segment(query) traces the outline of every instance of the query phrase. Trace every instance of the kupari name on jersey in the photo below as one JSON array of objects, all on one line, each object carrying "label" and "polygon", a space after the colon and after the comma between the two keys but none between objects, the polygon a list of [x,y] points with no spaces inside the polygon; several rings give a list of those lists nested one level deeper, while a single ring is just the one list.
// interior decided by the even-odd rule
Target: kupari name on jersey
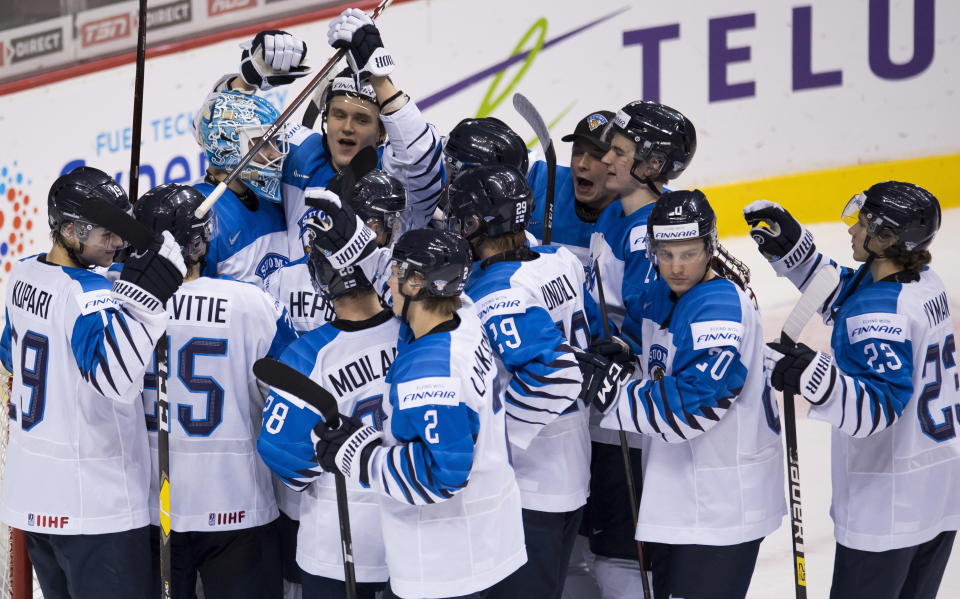
[{"label": "kupari name on jersey", "polygon": [[561,275],[541,286],[541,293],[548,309],[552,309],[568,301],[575,299],[578,294],[566,275]]},{"label": "kupari name on jersey", "polygon": [[173,318],[178,321],[192,321],[225,326],[229,326],[229,298],[177,293],[171,299]]},{"label": "kupari name on jersey", "polygon": [[17,280],[14,284],[12,292],[12,302],[14,306],[43,318],[46,319],[53,294],[38,288],[21,280]]},{"label": "kupari name on jersey", "polygon": [[329,379],[333,386],[335,394],[342,397],[345,393],[353,391],[372,381],[381,379],[385,376],[397,354],[397,349],[395,347],[388,349],[381,349],[378,356],[375,352],[373,359],[370,354],[361,355],[358,359],[337,370],[336,375],[328,374]]}]

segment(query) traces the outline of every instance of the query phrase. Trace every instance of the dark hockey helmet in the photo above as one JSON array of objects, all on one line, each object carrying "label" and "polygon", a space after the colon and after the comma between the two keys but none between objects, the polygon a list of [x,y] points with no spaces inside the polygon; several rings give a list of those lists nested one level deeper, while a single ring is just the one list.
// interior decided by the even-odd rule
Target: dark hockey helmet
[{"label": "dark hockey helmet", "polygon": [[927,249],[935,236],[941,224],[941,209],[937,198],[927,190],[914,184],[894,181],[888,181],[875,184],[865,191],[850,198],[842,213],[842,218],[850,224],[854,224],[862,214],[867,228],[867,241],[872,237],[896,236],[896,242],[886,250],[885,257],[891,257]]},{"label": "dark hockey helmet", "polygon": [[472,256],[468,242],[460,235],[450,231],[435,229],[414,229],[403,234],[393,248],[392,259],[397,271],[398,282],[401,284],[416,273],[424,279],[423,285],[417,295],[405,297],[412,300],[418,300],[427,297],[458,297],[464,288],[472,265]]},{"label": "dark hockey helmet", "polygon": [[478,237],[494,237],[525,230],[533,210],[533,196],[525,177],[513,167],[505,165],[485,165],[467,169],[448,188],[447,221],[452,228],[471,241]]},{"label": "dark hockey helmet", "polygon": [[443,149],[447,179],[451,183],[465,167],[480,165],[501,164],[512,166],[522,173],[526,173],[529,165],[528,152],[523,139],[505,123],[493,116],[475,119],[464,119],[452,129],[446,139]]},{"label": "dark hockey helmet", "polygon": [[385,232],[392,231],[394,225],[406,207],[406,195],[405,190],[401,182],[381,169],[374,169],[363,176],[355,183],[350,200],[352,206],[357,215],[368,224],[372,222],[378,223]]},{"label": "dark hockey helmet", "polygon": [[680,112],[666,105],[647,101],[635,101],[624,106],[606,126],[602,137],[603,143],[610,144],[614,133],[620,133],[636,144],[634,159],[634,166],[631,171],[634,177],[645,183],[636,173],[637,166],[657,158],[662,162],[656,179],[671,180],[679,176],[689,165],[696,151],[697,141],[696,131],[692,122]]},{"label": "dark hockey helmet", "polygon": [[651,261],[654,261],[657,245],[667,242],[695,239],[703,239],[708,256],[713,255],[717,248],[716,216],[705,195],[698,189],[673,191],[662,194],[654,205],[647,222],[647,251]]},{"label": "dark hockey helmet", "polygon": [[202,218],[195,217],[195,211],[206,198],[203,194],[191,186],[168,183],[157,186],[143,194],[134,207],[133,214],[136,219],[152,231],[158,234],[165,230],[170,232],[182,249],[185,260],[191,262],[190,258],[206,251],[205,247],[213,235],[213,223],[210,211]]},{"label": "dark hockey helmet", "polygon": [[106,201],[129,213],[131,207],[126,192],[106,173],[93,167],[81,166],[59,177],[51,186],[48,196],[48,222],[51,230],[59,231],[62,225],[74,221],[77,238],[82,244],[94,226],[103,226],[89,221],[80,215],[80,206],[89,199],[98,198]]},{"label": "dark hockey helmet", "polygon": [[316,292],[331,301],[342,297],[352,291],[360,289],[373,289],[373,285],[359,265],[350,266],[342,269],[336,269],[319,249],[313,249],[308,253],[307,264],[313,286]]}]

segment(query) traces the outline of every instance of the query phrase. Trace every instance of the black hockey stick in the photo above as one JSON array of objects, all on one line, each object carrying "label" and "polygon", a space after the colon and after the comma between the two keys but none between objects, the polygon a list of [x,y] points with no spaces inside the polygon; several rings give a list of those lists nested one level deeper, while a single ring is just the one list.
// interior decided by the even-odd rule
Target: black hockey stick
[{"label": "black hockey stick", "polygon": [[81,216],[93,223],[103,227],[115,234],[141,252],[145,251],[151,247],[156,240],[156,235],[149,229],[128,213],[103,199],[92,197],[81,203],[78,210]]},{"label": "black hockey stick", "polygon": [[[620,426],[618,432],[621,451],[624,463],[624,468],[633,527],[635,532],[638,524],[638,511],[639,505],[636,487],[633,475],[632,460],[630,454],[630,450],[625,431]],[[611,333],[602,279],[598,262],[595,258],[593,267],[598,293],[598,302],[600,311],[604,337],[610,339]],[[638,539],[636,543],[638,555],[638,561],[641,578],[644,599],[651,599],[652,595],[646,571],[642,543]]]},{"label": "black hockey stick", "polygon": [[[787,464],[790,488],[790,512],[792,524],[792,543],[794,563],[795,595],[797,599],[807,599],[807,589],[799,465],[794,396],[785,392],[783,396],[784,414],[784,425],[787,453]],[[814,276],[788,317],[782,329],[781,336],[781,343],[793,346],[807,323],[833,293],[839,283],[839,272],[833,267],[823,267]]]},{"label": "black hockey stick", "polygon": [[[299,398],[318,411],[323,417],[328,426],[336,429],[341,421],[336,399],[326,390],[307,376],[288,365],[268,357],[257,359],[253,366],[253,374],[266,384]],[[344,476],[338,471],[334,475],[341,539],[346,591],[347,599],[356,599],[357,595],[351,532],[346,488]]]},{"label": "black hockey stick", "polygon": [[171,493],[169,439],[170,431],[169,406],[167,391],[167,382],[169,366],[168,357],[168,337],[165,331],[160,337],[154,349],[157,383],[158,448],[159,492],[160,556],[161,599],[170,599],[172,595],[171,514]]},{"label": "black hockey stick", "polygon": [[128,192],[131,202],[135,203],[138,198],[138,187],[140,155],[143,96],[145,60],[147,6],[147,0],[139,0],[138,29],[133,110],[131,140],[131,153],[130,180]]},{"label": "black hockey stick", "polygon": [[513,97],[513,106],[534,131],[544,152],[547,165],[547,182],[544,213],[544,230],[542,242],[545,246],[551,244],[552,236],[557,161],[554,145],[550,137],[549,130],[540,114],[528,99],[520,93],[515,93]]},{"label": "black hockey stick", "polygon": [[[307,85],[292,101],[268,129],[256,144],[251,147],[225,179],[219,183],[213,191],[196,210],[195,214],[198,218],[202,218],[219,198],[252,160],[277,134],[295,112],[326,79],[329,73],[345,54],[347,50],[342,48],[336,51]],[[381,0],[372,13],[371,18],[376,19],[392,0]]]}]

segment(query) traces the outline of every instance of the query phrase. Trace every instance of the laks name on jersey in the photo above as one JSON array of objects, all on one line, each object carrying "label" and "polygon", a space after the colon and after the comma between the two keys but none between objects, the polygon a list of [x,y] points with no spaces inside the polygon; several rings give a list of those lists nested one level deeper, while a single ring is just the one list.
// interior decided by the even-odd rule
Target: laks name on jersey
[{"label": "laks name on jersey", "polygon": [[357,359],[338,369],[336,374],[328,374],[329,379],[333,386],[335,394],[342,397],[345,393],[351,392],[374,380],[381,379],[385,376],[397,353],[396,347],[389,349],[382,349],[378,352],[372,352],[372,354],[363,354]]},{"label": "laks name on jersey", "polygon": [[34,314],[41,318],[46,319],[48,311],[53,295],[47,292],[21,280],[15,281],[12,293],[12,301],[14,306]]},{"label": "laks name on jersey", "polygon": [[214,513],[214,512],[209,513],[208,526],[212,527],[217,526],[242,524],[246,515],[244,510],[239,511]]},{"label": "laks name on jersey", "polygon": [[31,527],[55,529],[64,529],[70,524],[70,517],[65,515],[49,515],[28,513],[27,524]]},{"label": "laks name on jersey", "polygon": [[548,309],[552,309],[568,301],[575,299],[578,295],[574,287],[565,275],[560,276],[541,286],[541,293]]},{"label": "laks name on jersey", "polygon": [[230,303],[228,298],[207,296],[198,294],[178,293],[171,299],[173,318],[180,322],[195,322],[217,326],[229,326]]}]

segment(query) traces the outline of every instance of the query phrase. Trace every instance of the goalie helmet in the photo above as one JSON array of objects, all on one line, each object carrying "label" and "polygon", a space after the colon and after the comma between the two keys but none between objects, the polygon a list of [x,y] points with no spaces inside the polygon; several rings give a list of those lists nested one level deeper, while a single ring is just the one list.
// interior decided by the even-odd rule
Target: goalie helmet
[{"label": "goalie helmet", "polygon": [[632,175],[642,182],[647,183],[646,179],[642,179],[636,175],[637,166],[647,163],[651,158],[659,158],[662,162],[656,179],[671,180],[677,178],[689,165],[695,153],[697,144],[696,130],[692,122],[680,112],[668,106],[648,101],[635,101],[624,106],[605,127],[602,137],[603,143],[610,144],[615,132],[624,136],[635,144],[634,165],[631,170]]},{"label": "goalie helmet", "polygon": [[447,181],[452,183],[465,167],[480,165],[502,164],[514,167],[523,174],[527,172],[529,164],[527,148],[520,136],[501,120],[491,117],[475,119],[464,119],[449,132],[443,147],[446,169]]},{"label": "goalie helmet", "polygon": [[881,237],[892,234],[896,236],[896,242],[885,251],[886,258],[927,249],[935,236],[941,224],[941,209],[937,198],[922,187],[909,183],[893,181],[885,181],[874,185],[849,200],[842,213],[843,219],[851,224],[855,223],[859,217],[863,215],[867,231],[866,245],[871,237]]},{"label": "goalie helmet", "polygon": [[52,231],[59,231],[62,225],[74,221],[77,238],[82,243],[86,241],[87,236],[94,227],[103,225],[89,221],[80,214],[80,205],[92,198],[100,198],[129,213],[131,207],[126,192],[106,173],[93,167],[81,166],[59,177],[51,186],[48,196],[48,223]]},{"label": "goalie helmet", "polygon": [[468,240],[472,241],[479,237],[495,237],[525,230],[531,216],[533,207],[533,197],[530,187],[523,175],[514,168],[504,165],[485,165],[465,170],[450,186],[448,192],[448,223]]},{"label": "goalie helmet", "polygon": [[[197,137],[206,154],[209,165],[230,172],[236,169],[245,154],[279,117],[279,112],[271,103],[259,96],[232,91],[225,91],[217,94],[204,105],[197,117],[196,124]],[[261,198],[275,203],[280,201],[280,180],[284,160],[289,151],[288,137],[291,131],[290,126],[284,126],[254,159],[239,173],[239,179]]]},{"label": "goalie helmet", "polygon": [[135,218],[152,231],[158,234],[165,230],[170,232],[181,247],[184,258],[188,264],[199,262],[192,257],[205,252],[206,247],[213,235],[211,212],[201,218],[195,217],[195,211],[206,197],[198,190],[190,186],[169,183],[155,187],[144,194],[134,207],[133,213]]},{"label": "goalie helmet", "polygon": [[693,239],[703,239],[707,254],[711,256],[716,252],[717,246],[716,216],[705,195],[699,189],[667,192],[661,195],[654,205],[647,222],[647,251],[651,262],[655,260],[656,249],[659,244],[675,241],[685,241]]},{"label": "goalie helmet", "polygon": [[404,296],[414,301],[428,297],[458,297],[464,288],[472,265],[471,251],[467,241],[460,235],[450,231],[434,229],[414,229],[403,234],[394,246],[392,256],[393,263],[397,268],[397,278],[401,285],[413,275],[418,274],[424,279],[422,287],[415,296]]}]

